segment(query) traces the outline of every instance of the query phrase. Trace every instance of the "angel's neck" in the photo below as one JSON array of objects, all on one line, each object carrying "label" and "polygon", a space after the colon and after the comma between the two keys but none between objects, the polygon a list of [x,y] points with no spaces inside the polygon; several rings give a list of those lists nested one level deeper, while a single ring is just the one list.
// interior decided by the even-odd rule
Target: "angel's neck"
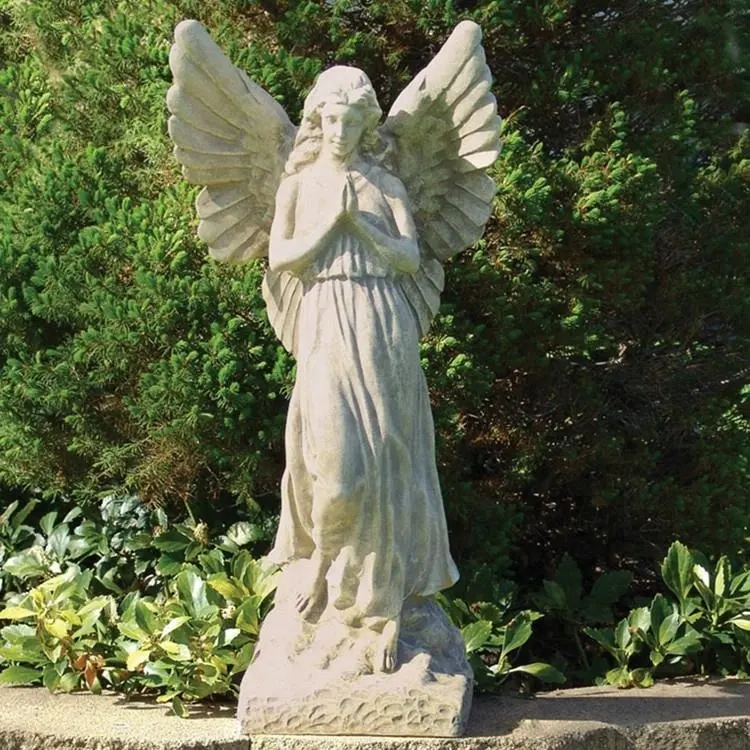
[{"label": "angel's neck", "polygon": [[316,161],[316,167],[323,171],[327,171],[335,174],[348,172],[353,169],[360,168],[362,164],[361,156],[356,151],[343,159],[334,155],[323,152],[318,157]]}]

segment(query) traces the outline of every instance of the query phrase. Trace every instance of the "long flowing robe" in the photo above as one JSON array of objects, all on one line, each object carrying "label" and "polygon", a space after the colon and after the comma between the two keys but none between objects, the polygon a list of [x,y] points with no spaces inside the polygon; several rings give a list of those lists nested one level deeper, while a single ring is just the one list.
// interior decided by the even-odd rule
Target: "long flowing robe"
[{"label": "long flowing robe", "polygon": [[[399,615],[405,598],[414,595],[427,596],[453,584],[459,577],[449,551],[447,531],[435,460],[434,431],[426,381],[420,365],[417,322],[394,269],[352,233],[341,229],[302,275],[304,289],[297,325],[297,377],[288,413],[286,432],[286,468],[282,482],[282,512],[272,559],[281,564],[311,556],[317,547],[332,563],[327,576],[329,605],[361,617],[393,619]],[[360,211],[387,236],[399,238],[384,170],[374,166],[352,174]],[[318,222],[319,186],[302,172],[288,179],[298,179],[294,236],[301,236]]]}]

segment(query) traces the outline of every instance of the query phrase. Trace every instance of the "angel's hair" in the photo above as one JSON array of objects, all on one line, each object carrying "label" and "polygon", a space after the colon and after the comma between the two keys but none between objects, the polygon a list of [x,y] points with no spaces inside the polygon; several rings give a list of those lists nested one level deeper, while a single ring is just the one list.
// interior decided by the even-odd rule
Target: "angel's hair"
[{"label": "angel's hair", "polygon": [[322,135],[321,114],[324,107],[332,102],[353,107],[361,111],[366,123],[360,143],[361,152],[375,161],[381,162],[386,158],[389,148],[376,129],[382,114],[375,92],[369,79],[364,72],[356,68],[345,66],[335,66],[320,74],[305,101],[302,120],[295,141],[294,146],[285,164],[285,175],[291,175],[297,173],[317,159],[322,145]]}]

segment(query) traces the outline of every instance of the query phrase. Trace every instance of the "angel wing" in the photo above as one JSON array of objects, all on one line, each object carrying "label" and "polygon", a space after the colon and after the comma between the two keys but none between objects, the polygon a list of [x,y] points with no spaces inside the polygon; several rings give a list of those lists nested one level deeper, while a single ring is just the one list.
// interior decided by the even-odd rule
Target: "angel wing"
[{"label": "angel wing", "polygon": [[501,123],[495,99],[491,92],[491,76],[481,44],[481,30],[474,22],[464,21],[458,25],[436,56],[411,82],[395,101],[381,130],[382,134],[393,142],[396,172],[406,187],[419,236],[422,259],[420,269],[412,276],[401,276],[402,285],[416,316],[422,335],[426,332],[438,308],[444,280],[442,262],[479,240],[490,215],[496,185],[484,170],[495,162],[500,151],[499,131]]},{"label": "angel wing", "polygon": [[198,236],[208,244],[211,256],[220,261],[235,263],[266,255],[276,193],[282,176],[284,164],[293,144],[296,130],[281,106],[266,92],[232,64],[197,21],[187,20],[177,25],[169,59],[175,82],[167,93],[167,105],[172,115],[169,120],[169,133],[175,144],[174,154],[183,167],[183,175],[191,183],[205,186],[195,201],[199,220]]}]

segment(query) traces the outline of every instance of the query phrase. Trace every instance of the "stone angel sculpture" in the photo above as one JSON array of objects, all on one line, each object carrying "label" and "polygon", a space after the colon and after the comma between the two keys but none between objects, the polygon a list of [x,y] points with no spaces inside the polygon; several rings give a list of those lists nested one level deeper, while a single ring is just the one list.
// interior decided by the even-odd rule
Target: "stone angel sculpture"
[{"label": "stone angel sculpture", "polygon": [[[320,74],[306,99],[300,128],[296,130],[280,105],[225,57],[197,21],[178,24],[170,59],[175,82],[168,92],[169,131],[186,180],[204,187],[196,200],[200,235],[216,260],[235,263],[268,255],[263,291],[272,328],[297,361],[297,375],[287,419],[281,517],[272,559],[284,568],[275,607],[262,629],[256,656],[244,679],[240,710],[248,731],[316,731],[333,733],[456,734],[465,718],[472,682],[460,637],[430,598],[459,577],[451,556],[434,451],[434,430],[418,344],[438,309],[444,279],[443,262],[478,240],[490,215],[495,186],[485,171],[498,157],[500,124],[478,25],[461,22],[434,59],[403,91],[384,120],[368,75],[353,67],[335,66]],[[399,672],[420,684],[461,679],[454,710],[419,712],[417,718],[380,721],[347,715],[338,701],[356,691],[351,680],[364,679],[364,696],[380,675],[378,695],[389,695]],[[281,686],[285,669],[298,687]]]}]

